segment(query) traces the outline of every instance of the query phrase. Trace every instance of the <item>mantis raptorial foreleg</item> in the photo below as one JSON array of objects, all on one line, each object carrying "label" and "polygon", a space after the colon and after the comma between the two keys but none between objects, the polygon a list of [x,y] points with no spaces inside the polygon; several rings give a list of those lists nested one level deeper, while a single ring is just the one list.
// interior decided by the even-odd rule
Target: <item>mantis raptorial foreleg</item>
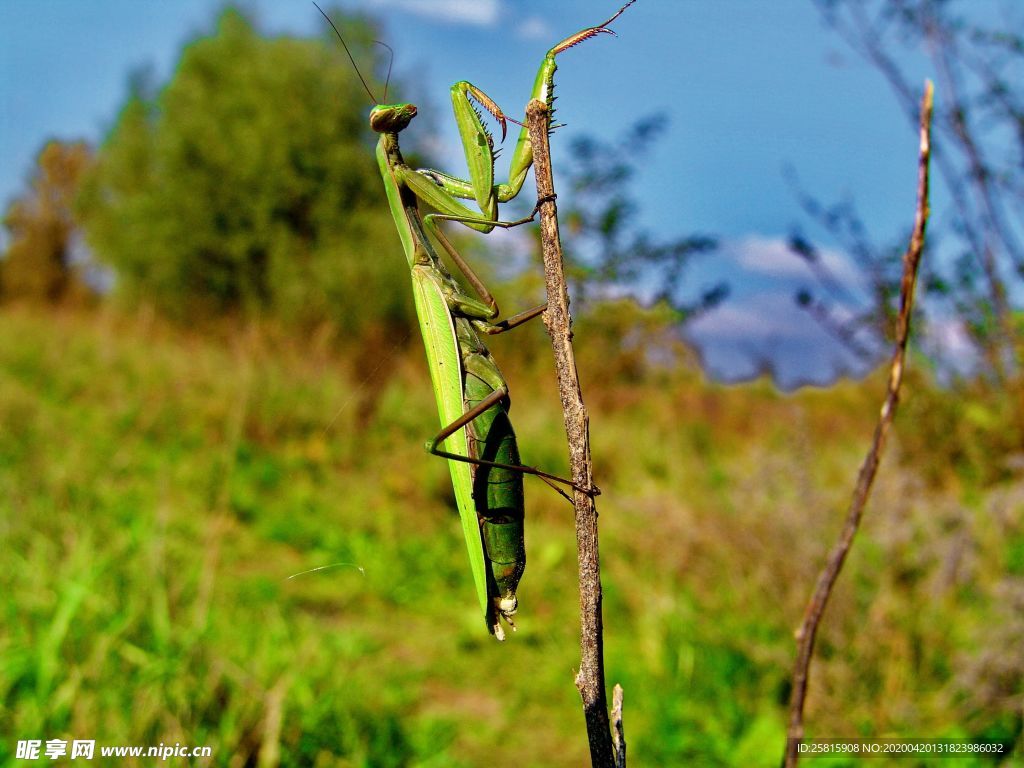
[{"label": "mantis raptorial foreleg", "polygon": [[[426,190],[421,198],[443,213],[465,216],[468,208],[453,201],[452,197],[476,201],[483,216],[483,221],[463,221],[468,226],[482,232],[490,232],[490,222],[497,218],[497,205],[514,199],[520,192],[533,161],[533,150],[528,130],[523,123],[511,158],[508,182],[494,185],[494,157],[493,140],[473,102],[488,112],[500,124],[503,141],[506,134],[508,117],[486,93],[468,81],[460,81],[450,88],[453,110],[463,146],[470,178],[464,179],[433,169],[419,169],[419,173],[431,180],[448,195],[448,200]],[[544,101],[553,113],[554,75],[557,68],[556,56],[574,46],[601,33],[615,35],[609,27],[635,0],[630,0],[606,21],[573,34],[558,43],[547,52],[537,73],[530,98]]]}]

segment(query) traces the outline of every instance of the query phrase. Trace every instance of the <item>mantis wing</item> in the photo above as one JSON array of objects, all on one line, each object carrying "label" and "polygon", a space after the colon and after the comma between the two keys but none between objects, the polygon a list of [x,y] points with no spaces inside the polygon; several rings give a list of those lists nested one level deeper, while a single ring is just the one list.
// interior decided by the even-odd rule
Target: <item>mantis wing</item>
[{"label": "mantis wing", "polygon": [[[414,297],[442,428],[460,418],[465,411],[462,367],[453,319],[440,286],[431,270],[415,265],[411,271]],[[473,494],[472,468],[470,464],[449,460],[449,466],[474,581],[483,614],[489,615],[489,606],[483,545]],[[470,456],[466,429],[461,429],[446,438],[446,451],[463,456]]]}]

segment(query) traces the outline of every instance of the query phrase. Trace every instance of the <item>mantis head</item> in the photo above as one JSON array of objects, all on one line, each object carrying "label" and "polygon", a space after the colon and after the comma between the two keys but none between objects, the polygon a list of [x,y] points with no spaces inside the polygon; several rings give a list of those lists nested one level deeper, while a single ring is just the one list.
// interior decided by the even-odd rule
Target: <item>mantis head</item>
[{"label": "mantis head", "polygon": [[378,133],[398,133],[405,129],[417,112],[417,107],[412,104],[395,104],[393,105],[378,105],[371,110],[369,118],[371,129]]}]

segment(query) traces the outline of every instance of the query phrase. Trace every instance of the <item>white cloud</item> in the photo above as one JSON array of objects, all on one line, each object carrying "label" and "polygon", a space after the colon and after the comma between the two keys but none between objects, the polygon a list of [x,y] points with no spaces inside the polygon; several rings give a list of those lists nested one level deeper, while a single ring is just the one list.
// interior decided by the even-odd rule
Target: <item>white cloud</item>
[{"label": "white cloud", "polygon": [[[749,235],[741,238],[726,241],[722,246],[726,251],[732,254],[738,266],[747,271],[782,278],[808,278],[811,272],[806,262],[789,248],[788,239],[777,237],[767,237],[759,235]],[[834,277],[840,283],[850,288],[862,285],[863,275],[850,257],[839,251],[827,248],[822,248],[817,251],[822,264]]]},{"label": "white cloud", "polygon": [[797,307],[790,296],[774,292],[756,294],[745,298],[742,303],[729,301],[693,321],[689,329],[695,337],[753,341],[779,337],[794,338],[820,338],[821,330],[815,323],[809,321],[808,315]]},{"label": "white cloud", "polygon": [[378,5],[394,7],[419,16],[475,26],[492,26],[498,22],[500,14],[500,0],[378,0]]},{"label": "white cloud", "polygon": [[552,37],[552,33],[550,27],[541,17],[535,16],[531,16],[520,23],[516,30],[517,36],[523,39],[531,40],[540,39],[548,39]]},{"label": "white cloud", "polygon": [[961,320],[951,316],[940,316],[929,319],[925,326],[926,332],[923,344],[929,354],[940,361],[941,373],[952,372],[962,374],[968,373],[978,365],[978,352]]},{"label": "white cloud", "polygon": [[865,372],[866,366],[787,296],[775,291],[747,295],[739,302],[729,301],[693,321],[686,329],[686,335],[696,347],[706,368],[715,376],[728,380],[736,380],[764,373],[764,364],[769,363],[779,386],[789,388],[811,383],[827,384],[840,374]]},{"label": "white cloud", "polygon": [[966,354],[974,349],[963,323],[959,318],[951,317],[930,320],[927,328],[934,341],[948,352],[955,354]]}]

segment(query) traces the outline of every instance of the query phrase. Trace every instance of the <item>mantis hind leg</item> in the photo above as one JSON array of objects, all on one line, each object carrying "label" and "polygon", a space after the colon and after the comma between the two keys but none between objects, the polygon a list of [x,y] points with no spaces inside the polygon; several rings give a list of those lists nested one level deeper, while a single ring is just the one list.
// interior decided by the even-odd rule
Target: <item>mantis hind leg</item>
[{"label": "mantis hind leg", "polygon": [[496,390],[468,410],[460,417],[442,429],[425,447],[431,454],[448,459],[485,467],[501,469],[539,477],[565,498],[571,502],[572,500],[565,491],[553,483],[563,485],[591,496],[600,495],[600,489],[595,487],[588,488],[578,485],[573,481],[544,471],[532,466],[492,461],[452,453],[440,447],[448,437],[465,427],[487,411],[508,398],[508,389],[503,387]]}]

